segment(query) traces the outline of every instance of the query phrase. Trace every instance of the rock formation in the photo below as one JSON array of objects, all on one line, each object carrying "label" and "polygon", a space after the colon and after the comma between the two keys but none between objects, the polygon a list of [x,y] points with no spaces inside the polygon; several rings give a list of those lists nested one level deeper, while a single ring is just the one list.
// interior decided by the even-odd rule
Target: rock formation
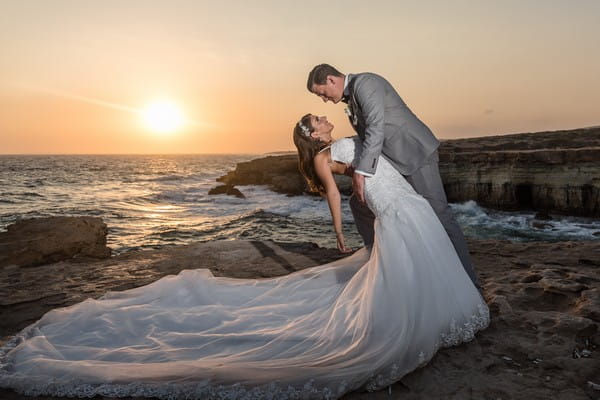
[{"label": "rock formation", "polygon": [[218,186],[209,190],[208,194],[210,195],[223,194],[232,195],[239,198],[245,198],[245,197],[241,191],[233,186],[234,185],[226,184],[224,185]]},{"label": "rock formation", "polygon": [[[310,193],[304,179],[298,169],[298,161],[296,153],[274,156],[270,156],[236,164],[236,169],[217,179],[218,182],[223,182],[229,185],[268,185],[271,190],[291,196],[306,194],[316,194]],[[336,175],[335,179],[341,192],[347,194],[351,194],[351,180],[349,177]]]},{"label": "rock formation", "polygon": [[[392,395],[386,390],[373,393],[350,393],[342,398],[346,400],[407,399],[596,399],[600,394],[594,387],[600,384],[600,241],[545,243],[513,243],[489,240],[470,240],[469,245],[492,316],[490,327],[479,333],[473,341],[455,348],[443,349],[426,365],[410,374],[391,387]],[[329,262],[342,256],[337,250],[320,248],[310,243],[292,244],[255,241],[215,241],[153,250],[133,251],[103,260],[70,259],[52,264],[26,268],[0,267],[0,347],[10,337],[37,320],[47,311],[79,302],[91,297],[97,298],[109,291],[125,290],[148,284],[166,275],[179,273],[182,269],[209,268],[214,275],[241,278],[261,278],[279,276],[304,268]],[[10,400],[25,399],[20,394],[0,388],[0,398]],[[51,400],[49,397],[27,397],[27,399]]]},{"label": "rock formation", "polygon": [[8,226],[6,232],[0,232],[0,267],[12,265],[25,267],[51,263],[76,257],[106,258],[110,256],[111,250],[106,245],[107,228],[101,218],[91,217],[49,217],[45,218],[22,220]]},{"label": "rock formation", "polygon": [[[600,127],[564,131],[529,133],[443,141],[439,149],[440,161],[440,170],[449,201],[458,202],[473,200],[487,207],[511,210],[533,210],[550,213],[596,217],[600,216]],[[294,153],[278,156],[271,156],[238,164],[235,170],[218,180],[233,185],[268,185],[273,191],[294,195],[307,194],[307,188],[297,168],[297,158]],[[348,178],[339,177],[343,192],[348,193],[352,187]]]},{"label": "rock formation", "polygon": [[596,217],[600,216],[600,127],[567,131],[519,134],[469,139],[462,139],[443,142],[440,148],[440,170],[449,201],[456,202],[475,200],[480,204],[492,208],[514,210],[521,209],[534,210],[550,213]]},{"label": "rock formation", "polygon": [[235,170],[216,180],[231,185],[269,185],[270,189],[276,192],[283,193],[290,195],[299,195],[306,192],[304,181],[298,170],[297,154],[288,154],[277,156],[269,156],[251,161],[238,163]]}]

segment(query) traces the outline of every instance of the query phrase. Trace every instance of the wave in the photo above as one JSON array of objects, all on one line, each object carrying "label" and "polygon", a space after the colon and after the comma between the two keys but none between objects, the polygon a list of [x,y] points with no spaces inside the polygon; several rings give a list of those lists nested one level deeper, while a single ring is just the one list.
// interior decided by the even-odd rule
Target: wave
[{"label": "wave", "polygon": [[189,177],[190,176],[182,175],[178,175],[174,174],[176,175],[169,175],[152,178],[145,179],[144,181],[153,182],[161,182],[176,181],[180,181],[185,179]]},{"label": "wave", "polygon": [[[208,195],[209,189],[217,185],[216,178],[235,167],[236,163],[253,158],[248,156],[188,156],[182,157],[144,156],[122,156],[42,158],[17,157],[4,159],[0,169],[2,192],[0,196],[0,227],[13,222],[18,218],[41,217],[56,215],[95,215],[103,218],[109,227],[108,240],[115,249],[149,248],[200,241],[237,239],[303,242],[310,241],[326,247],[335,247],[335,237],[332,233],[331,218],[327,202],[319,197],[307,196],[290,197],[270,191],[267,186],[255,185],[237,187],[247,197],[243,199],[225,195]],[[451,205],[465,233],[470,237],[518,241],[543,240],[600,240],[600,221],[595,220],[558,217],[549,221],[536,220],[533,212],[505,212],[486,209],[473,201]],[[360,237],[356,234],[347,196],[342,196],[342,205],[344,225],[350,247],[360,245]]]},{"label": "wave", "polygon": [[491,210],[483,208],[473,201],[450,205],[459,223],[467,236],[484,239],[498,239],[516,241],[533,241],[537,240],[548,241],[575,240],[593,240],[600,239],[600,221],[588,218],[568,217],[559,217],[549,220],[536,220],[534,211],[526,212],[512,212]]},{"label": "wave", "polygon": [[17,193],[7,193],[7,195],[17,196],[22,197],[27,197],[44,198],[45,196],[41,194],[34,192],[21,192]]}]

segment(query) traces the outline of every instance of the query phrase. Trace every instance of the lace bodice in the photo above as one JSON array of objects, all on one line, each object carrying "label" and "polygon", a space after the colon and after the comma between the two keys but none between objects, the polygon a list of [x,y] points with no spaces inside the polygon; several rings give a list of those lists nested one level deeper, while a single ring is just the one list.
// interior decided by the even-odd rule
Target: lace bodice
[{"label": "lace bodice", "polygon": [[[411,185],[406,180],[393,166],[385,157],[381,156],[374,176],[365,178],[365,197],[370,209],[378,216],[382,215],[389,212],[404,212],[410,209],[413,202],[406,203],[399,201],[404,197],[408,196],[425,200],[415,192]],[[361,139],[357,136],[341,139],[333,143],[331,147],[331,155],[333,160],[356,166],[360,157],[362,149],[362,144]]]}]

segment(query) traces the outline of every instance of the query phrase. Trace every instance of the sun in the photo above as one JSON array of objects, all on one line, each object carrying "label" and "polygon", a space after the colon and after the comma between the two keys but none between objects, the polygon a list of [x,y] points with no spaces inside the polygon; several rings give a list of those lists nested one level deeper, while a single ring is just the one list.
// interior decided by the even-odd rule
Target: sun
[{"label": "sun", "polygon": [[145,107],[141,112],[141,117],[144,124],[147,128],[153,132],[160,133],[173,133],[182,127],[184,123],[184,118],[181,109],[173,102],[166,100],[156,100]]}]

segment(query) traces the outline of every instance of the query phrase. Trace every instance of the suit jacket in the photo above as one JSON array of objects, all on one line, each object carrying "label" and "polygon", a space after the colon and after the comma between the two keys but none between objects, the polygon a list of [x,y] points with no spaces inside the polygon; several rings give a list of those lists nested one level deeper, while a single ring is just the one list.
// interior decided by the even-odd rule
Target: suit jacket
[{"label": "suit jacket", "polygon": [[409,109],[389,82],[382,77],[372,73],[348,74],[348,85],[346,91],[348,104],[351,111],[350,121],[357,133],[363,141],[363,149],[356,169],[369,174],[375,173],[379,156],[383,155],[402,175],[409,175],[426,163],[428,158],[432,155],[439,146],[439,142],[428,127]]}]

